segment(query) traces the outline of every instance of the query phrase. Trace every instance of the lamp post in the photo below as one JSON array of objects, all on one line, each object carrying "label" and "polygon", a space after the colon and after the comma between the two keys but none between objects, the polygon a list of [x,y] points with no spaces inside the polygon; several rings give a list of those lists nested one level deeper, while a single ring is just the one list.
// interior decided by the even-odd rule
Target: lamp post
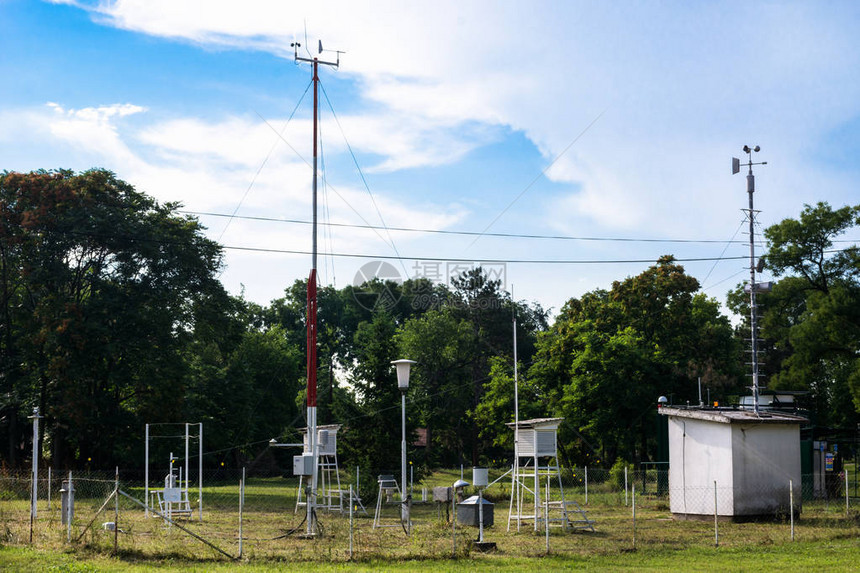
[{"label": "lamp post", "polygon": [[404,359],[392,361],[396,368],[398,387],[401,393],[402,413],[401,467],[401,520],[406,524],[407,532],[411,530],[410,523],[409,506],[402,501],[407,500],[406,488],[407,484],[406,461],[406,428],[405,405],[405,395],[408,388],[411,366],[415,361]]}]

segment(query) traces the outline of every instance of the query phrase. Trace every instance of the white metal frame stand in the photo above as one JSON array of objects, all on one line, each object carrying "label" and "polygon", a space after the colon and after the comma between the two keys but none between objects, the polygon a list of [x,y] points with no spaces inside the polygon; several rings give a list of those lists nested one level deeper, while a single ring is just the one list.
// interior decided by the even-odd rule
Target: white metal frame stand
[{"label": "white metal frame stand", "polygon": [[[592,525],[576,503],[566,501],[562,481],[557,453],[556,430],[563,419],[559,418],[543,418],[520,421],[513,424],[515,432],[515,452],[512,473],[511,494],[507,530],[510,531],[512,522],[516,522],[516,529],[519,531],[523,521],[532,521],[536,532],[540,531],[541,523],[548,524],[554,522],[567,529],[571,527],[580,528],[584,526],[593,529]],[[553,501],[551,497],[541,500],[541,478],[545,478],[548,489],[550,481],[557,481],[560,499]],[[569,519],[569,502],[572,507],[570,511],[581,513],[581,518],[573,521]],[[557,510],[560,515],[554,519],[548,514],[553,510]],[[547,489],[547,496],[552,496],[551,491]],[[542,466],[540,460],[546,460]]]},{"label": "white metal frame stand", "polygon": [[[155,505],[151,498],[154,493],[157,497],[165,496],[169,479],[171,487],[173,482],[173,465],[174,455],[170,454],[170,464],[169,473],[165,482],[165,489],[152,491],[150,487],[149,467],[150,463],[150,440],[158,438],[177,438],[183,436],[163,436],[151,435],[150,426],[167,425],[173,426],[181,424],[184,428],[184,475],[180,466],[178,486],[181,491],[180,501],[176,502],[172,494],[169,501],[164,497],[157,501],[159,505],[166,504],[167,510],[174,514],[172,506],[178,503],[181,513],[186,513],[190,516],[192,512],[189,499],[190,471],[190,440],[195,437],[191,432],[191,427],[195,425],[199,428],[196,437],[198,441],[198,491],[197,510],[199,522],[203,520],[203,423],[181,423],[145,424],[145,462],[144,491],[145,513],[146,517],[150,517],[150,511]],[[160,506],[159,511],[163,510]]]},{"label": "white metal frame stand", "polygon": [[[385,475],[378,478],[379,487],[373,524],[373,529],[382,528],[389,528],[404,527],[403,518],[401,510],[400,510],[404,500],[399,485],[394,477],[395,476]],[[396,518],[396,523],[383,523],[382,509],[384,505],[398,505],[398,510]],[[401,501],[396,502],[390,501],[383,501],[383,497],[391,498],[395,497],[395,492]]]}]

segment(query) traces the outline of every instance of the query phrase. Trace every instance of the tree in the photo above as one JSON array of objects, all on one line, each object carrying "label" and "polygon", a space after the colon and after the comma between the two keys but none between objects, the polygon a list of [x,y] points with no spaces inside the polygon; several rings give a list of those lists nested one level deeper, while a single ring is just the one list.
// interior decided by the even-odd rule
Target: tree
[{"label": "tree", "polygon": [[[205,312],[227,299],[216,275],[221,265],[221,247],[204,237],[196,220],[176,215],[177,204],[160,205],[105,170],[94,170],[76,175],[69,171],[2,174],[0,180],[0,290],[2,294],[0,317],[0,371],[7,436],[10,444],[22,443],[21,422],[32,406],[39,406],[46,418],[41,426],[57,467],[71,465],[73,459],[92,459],[94,465],[109,465],[131,455],[145,421],[171,421],[180,416],[187,365],[181,355]],[[9,462],[16,462],[15,446],[9,448]]]},{"label": "tree", "polygon": [[[490,456],[502,458],[513,452],[514,440],[514,433],[506,424],[515,422],[514,409],[514,377],[512,360],[505,357],[491,357],[490,362],[490,373],[489,380],[485,385],[485,393],[482,400],[475,409],[474,417],[479,428],[481,437],[498,449]],[[519,419],[546,417],[546,396],[536,384],[534,379],[523,376],[518,376],[517,388],[519,413]],[[518,372],[525,373],[526,371],[522,363],[518,363]]]},{"label": "tree", "polygon": [[399,467],[400,451],[400,422],[399,393],[392,361],[398,358],[394,335],[396,326],[392,317],[384,311],[374,314],[373,321],[361,322],[355,335],[355,364],[349,377],[356,396],[357,408],[353,418],[347,421],[342,442],[348,459],[370,470],[371,474],[390,473]]},{"label": "tree", "polygon": [[467,413],[471,402],[470,365],[478,348],[478,342],[471,324],[464,319],[455,317],[448,307],[442,310],[431,310],[420,316],[407,320],[396,334],[396,341],[401,355],[417,361],[411,379],[409,394],[410,409],[418,423],[427,429],[427,446],[424,463],[431,467],[463,463],[464,439],[471,425]]},{"label": "tree", "polygon": [[728,319],[720,315],[718,303],[698,293],[698,282],[670,257],[662,257],[656,264],[637,276],[614,282],[610,291],[596,290],[566,303],[552,328],[538,337],[537,353],[528,375],[554,414],[567,419],[561,430],[562,440],[580,442],[573,455],[584,457],[588,450],[600,446],[603,459],[610,463],[619,455],[629,460],[647,458],[653,446],[649,416],[660,393],[671,396],[678,402],[696,397],[692,376],[703,375],[713,384],[736,380],[738,351]]},{"label": "tree", "polygon": [[853,227],[860,225],[860,205],[853,207],[846,206],[834,211],[827,202],[819,202],[815,207],[806,205],[798,220],[787,219],[766,229],[765,236],[769,244],[765,258],[768,267],[777,277],[790,271],[806,280],[807,288],[826,293],[834,286],[847,284],[856,285],[860,272],[860,249],[855,245],[842,249],[833,250],[833,241]]},{"label": "tree", "polygon": [[[510,296],[500,290],[501,280],[491,280],[484,268],[478,267],[464,272],[458,277],[452,279],[453,291],[448,303],[448,307],[453,316],[464,321],[471,327],[472,337],[475,342],[468,364],[468,378],[471,388],[471,394],[468,404],[470,414],[479,405],[484,395],[484,387],[489,378],[490,368],[489,361],[492,356],[510,355],[513,342],[511,305],[506,303]],[[467,436],[467,443],[471,450],[471,463],[477,467],[481,450],[480,431],[472,415]]]}]

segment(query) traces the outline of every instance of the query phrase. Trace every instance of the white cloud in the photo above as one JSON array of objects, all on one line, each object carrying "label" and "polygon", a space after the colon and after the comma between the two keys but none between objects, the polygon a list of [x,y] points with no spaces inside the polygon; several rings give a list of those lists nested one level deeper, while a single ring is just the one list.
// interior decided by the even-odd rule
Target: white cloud
[{"label": "white cloud", "polygon": [[[359,79],[363,96],[384,106],[383,111],[351,118],[354,145],[382,157],[376,169],[389,170],[457,161],[477,145],[492,139],[474,125],[501,125],[525,132],[550,161],[604,108],[610,112],[574,147],[583,154],[563,161],[547,175],[559,181],[577,184],[581,194],[561,202],[610,227],[660,229],[666,224],[638,206],[644,198],[674,206],[690,197],[688,191],[704,175],[691,167],[704,152],[728,153],[749,140],[794,141],[796,146],[857,113],[860,88],[856,80],[844,82],[844,70],[856,69],[860,61],[850,30],[841,24],[838,13],[827,14],[803,3],[751,6],[741,3],[706,5],[670,4],[656,9],[651,5],[538,2],[491,3],[485,2],[284,2],[259,0],[244,3],[164,0],[119,0],[89,4],[89,9],[104,23],[130,30],[212,46],[260,49],[289,56],[294,37],[303,43],[306,24],[311,45],[322,37],[328,46],[346,50],[341,72]],[[474,133],[457,136],[464,127]]]},{"label": "white cloud", "polygon": [[[386,172],[458,162],[480,146],[496,141],[502,128],[524,133],[550,164],[601,111],[604,115],[546,172],[549,180],[569,186],[549,197],[532,190],[499,223],[536,204],[545,209],[545,226],[572,233],[583,227],[602,234],[727,238],[735,229],[745,199],[743,180],[728,173],[729,158],[745,144],[760,144],[770,165],[759,172],[759,203],[772,220],[795,215],[803,203],[826,198],[835,204],[856,199],[856,182],[847,175],[824,173],[809,160],[810,150],[826,144],[827,133],[860,114],[860,51],[856,50],[857,6],[841,4],[826,11],[802,1],[760,4],[742,2],[696,3],[491,2],[433,1],[250,1],[102,0],[73,3],[90,11],[97,22],[140,33],[194,43],[209,49],[260,49],[290,59],[293,39],[315,46],[320,37],[327,47],[345,50],[338,73],[354,80],[362,101],[340,120],[354,149],[370,158],[370,171]],[[119,108],[96,108],[52,125],[55,135],[102,153],[154,189],[179,193],[192,205],[234,205],[277,138],[258,118],[228,118],[210,123],[193,117],[159,123],[121,138],[114,127],[124,116]],[[305,184],[284,187],[279,181],[307,181],[304,163],[281,144],[249,195],[249,206],[262,209],[272,196],[307,197]],[[363,216],[376,222],[360,192],[347,188],[344,195],[367,211]],[[289,142],[302,141],[292,130],[306,134],[307,122],[296,120],[285,136]],[[382,197],[383,213],[411,210]],[[464,216],[457,208],[436,222],[443,225]],[[354,213],[341,204],[335,215],[354,221]],[[146,149],[129,150],[135,137]]]},{"label": "white cloud", "polygon": [[[94,165],[108,165],[138,189],[162,201],[181,200],[187,210],[230,213],[241,203],[240,215],[310,220],[310,167],[261,121],[230,118],[212,124],[195,117],[136,126],[125,123],[126,117],[147,112],[144,108],[129,103],[70,110],[54,102],[40,108],[4,112],[0,140],[23,136],[39,138],[42,149],[65,147],[85,156],[87,162],[71,168],[84,169]],[[445,228],[462,220],[466,211],[455,205],[444,205],[376,192],[371,202],[365,189],[333,182],[320,190],[320,204],[327,207],[325,220],[342,223],[381,226],[380,212],[388,224],[420,221],[422,226]],[[268,255],[232,249],[227,251],[227,270],[222,279],[231,291],[238,292],[241,282],[248,283],[248,269],[268,268],[260,286],[254,280],[247,294],[265,303],[298,276],[305,276],[309,257],[301,254]],[[201,216],[210,236],[228,246],[308,252],[311,247],[308,226],[273,222],[262,223]],[[402,232],[342,227],[320,228],[320,252],[397,254],[390,245],[392,238],[403,255],[415,244],[416,235]],[[367,126],[358,120],[354,127],[359,141],[368,140],[383,120],[370,120]],[[381,153],[418,147],[405,136],[379,147]],[[298,121],[283,134],[284,139],[296,141],[299,132],[311,130],[307,122]],[[324,265],[350,269],[355,259],[324,260]],[[260,169],[269,151],[267,165]],[[261,256],[268,257],[261,267]]]},{"label": "white cloud", "polygon": [[145,112],[144,108],[130,104],[119,104],[79,109],[64,109],[61,105],[51,102],[46,105],[54,111],[54,117],[47,120],[50,131],[54,137],[97,154],[114,164],[126,166],[130,168],[139,166],[139,161],[121,138],[114,122],[115,119]]}]

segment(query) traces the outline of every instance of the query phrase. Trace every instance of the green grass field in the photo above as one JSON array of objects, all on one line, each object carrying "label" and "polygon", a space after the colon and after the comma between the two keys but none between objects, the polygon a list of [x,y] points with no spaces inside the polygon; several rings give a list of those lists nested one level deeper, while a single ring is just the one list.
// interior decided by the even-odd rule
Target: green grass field
[{"label": "green grass field", "polygon": [[860,541],[856,536],[824,542],[814,541],[775,546],[754,545],[745,547],[668,549],[654,548],[616,553],[598,553],[591,555],[556,555],[533,557],[512,556],[503,551],[497,554],[472,556],[467,560],[440,559],[436,560],[375,560],[344,563],[263,561],[245,561],[237,562],[188,560],[176,558],[145,560],[122,555],[118,559],[81,550],[73,553],[17,547],[0,547],[0,567],[5,571],[36,572],[105,572],[120,571],[133,573],[147,571],[231,571],[264,572],[285,570],[325,572],[332,571],[416,571],[461,572],[465,567],[489,571],[521,571],[525,570],[560,571],[570,569],[612,571],[714,571],[729,572],[752,571],[856,571],[860,552]]},{"label": "green grass field", "polygon": [[[507,532],[509,481],[503,480],[487,491],[487,498],[496,501],[494,527],[485,530],[485,540],[497,543],[498,552],[485,554],[471,550],[471,541],[477,537],[477,528],[457,526],[455,540],[451,525],[432,503],[414,505],[412,535],[407,537],[397,523],[396,506],[388,506],[386,523],[394,527],[372,529],[374,507],[368,503],[368,515],[357,515],[352,529],[354,554],[349,553],[350,524],[346,514],[320,513],[324,535],[309,541],[288,533],[303,532],[303,511],[295,512],[296,481],[277,478],[248,480],[242,522],[242,559],[234,560],[207,546],[184,531],[157,518],[146,518],[141,508],[125,498],[120,498],[117,556],[113,556],[114,533],[101,528],[101,523],[114,520],[114,501],[109,502],[104,513],[95,515],[112,489],[112,482],[80,482],[71,545],[65,540],[68,532],[60,523],[58,508],[44,506],[35,527],[33,545],[29,545],[28,501],[20,497],[0,499],[0,569],[13,571],[226,570],[268,571],[273,570],[355,571],[372,570],[445,571],[473,567],[496,572],[539,568],[548,571],[570,568],[608,570],[756,571],[771,568],[794,570],[816,568],[829,571],[856,570],[860,557],[860,518],[838,501],[806,503],[796,524],[794,542],[788,520],[740,523],[718,522],[719,547],[715,547],[714,521],[680,521],[672,518],[665,498],[637,496],[635,540],[632,507],[624,505],[624,493],[594,486],[585,507],[582,492],[572,488],[567,495],[582,504],[596,524],[596,532],[571,533],[552,527],[549,538],[550,556],[546,554],[545,532],[534,532],[531,521]],[[238,483],[211,484],[204,489],[204,518],[178,522],[234,558],[239,554]],[[436,473],[424,482],[429,486],[451,483],[460,473],[449,471]],[[129,494],[142,498],[140,488],[126,487]]]}]

